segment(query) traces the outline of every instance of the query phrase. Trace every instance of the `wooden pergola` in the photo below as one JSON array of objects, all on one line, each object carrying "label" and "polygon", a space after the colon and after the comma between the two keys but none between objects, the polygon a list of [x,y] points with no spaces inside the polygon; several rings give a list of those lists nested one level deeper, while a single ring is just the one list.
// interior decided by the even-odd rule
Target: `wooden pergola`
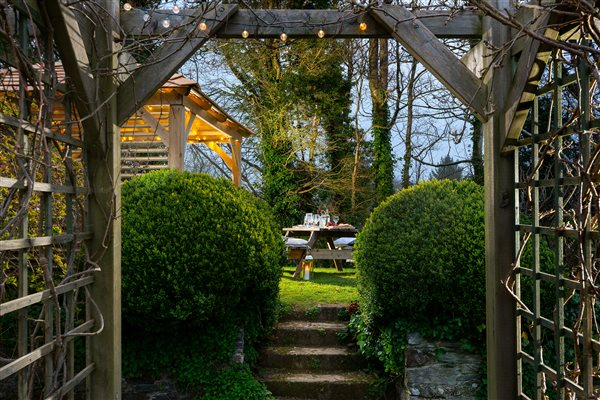
[{"label": "wooden pergola", "polygon": [[[151,121],[158,118],[145,106],[157,104],[153,97],[183,64],[211,38],[239,38],[244,30],[253,38],[273,38],[285,32],[289,38],[315,37],[317,30],[324,29],[326,38],[392,38],[398,41],[476,115],[483,124],[485,139],[485,209],[488,399],[515,399],[519,391],[518,366],[526,358],[517,339],[522,311],[518,314],[515,300],[502,284],[512,270],[516,252],[515,234],[519,229],[515,182],[515,146],[523,143],[520,135],[550,56],[549,48],[540,39],[575,35],[571,29],[555,30],[550,8],[542,8],[535,2],[521,6],[515,13],[517,21],[532,28],[534,35],[527,35],[473,9],[430,11],[412,11],[401,5],[377,5],[345,11],[331,10],[245,10],[234,4],[210,4],[176,14],[166,10],[156,10],[147,16],[144,10],[120,11],[118,1],[96,0],[67,4],[60,0],[19,0],[12,6],[24,15],[31,17],[42,32],[51,23],[61,58],[75,94],[74,100],[83,126],[86,156],[90,172],[89,241],[91,252],[102,254],[97,261],[99,268],[89,286],[91,295],[103,313],[104,330],[88,339],[92,360],[78,381],[70,382],[68,389],[89,376],[90,399],[119,399],[121,394],[120,327],[120,211],[121,127],[139,110],[136,120]],[[128,65],[123,71],[123,41],[156,38],[160,43],[145,63]],[[178,120],[177,136],[167,140],[181,149],[186,130],[185,103],[197,115],[206,115],[207,109],[181,97],[183,104],[169,103],[168,117]],[[471,39],[474,44],[462,61],[439,38]],[[576,388],[582,393],[592,393],[592,364],[585,365],[586,381]],[[511,6],[500,0],[489,0],[486,4],[498,11]],[[530,361],[541,371],[545,367],[538,356]],[[27,365],[29,354],[20,354],[22,368]],[[119,80],[102,71],[121,71]],[[511,50],[498,53],[509,41]],[[364,30],[356,29],[362,21],[368,25]],[[564,372],[554,372],[565,383]],[[533,323],[540,324],[541,319],[533,315]],[[158,136],[162,125],[154,123]],[[39,241],[39,247],[53,242]],[[173,164],[180,154],[175,150]],[[160,24],[167,18],[170,24]]]}]

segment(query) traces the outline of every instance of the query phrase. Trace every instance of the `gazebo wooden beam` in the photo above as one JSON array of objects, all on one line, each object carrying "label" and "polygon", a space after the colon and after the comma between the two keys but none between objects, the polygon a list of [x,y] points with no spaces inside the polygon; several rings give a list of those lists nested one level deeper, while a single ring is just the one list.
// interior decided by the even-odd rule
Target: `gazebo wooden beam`
[{"label": "gazebo wooden beam", "polygon": [[186,128],[185,113],[185,109],[183,105],[173,105],[170,107],[169,120],[169,133],[168,156],[168,166],[173,169],[184,170],[185,146],[187,139],[185,132]]},{"label": "gazebo wooden beam", "polygon": [[391,35],[437,78],[459,99],[483,121],[488,119],[488,92],[487,85],[480,79],[464,64],[441,42],[436,37],[423,23],[407,9],[401,6],[391,6],[385,5],[371,11],[373,17],[390,31]]},{"label": "gazebo wooden beam", "polygon": [[[276,38],[282,33],[284,25],[286,34],[291,38],[314,38],[319,29],[324,29],[326,37],[347,38],[362,37],[366,38],[383,37],[390,37],[389,31],[378,23],[368,14],[357,14],[351,11],[325,10],[272,9],[266,10],[261,9],[253,10],[242,9],[230,18],[227,24],[223,26],[216,32],[215,37],[224,39],[241,38],[242,31],[247,30],[251,37]],[[423,10],[415,11],[415,15],[432,33],[441,38],[453,38],[476,39],[481,37],[481,13],[467,8],[458,12]],[[149,21],[144,21],[145,10],[132,10],[121,14],[121,25],[124,35],[138,37],[158,36],[167,33],[169,28],[164,28],[160,22],[166,18],[176,25],[182,23],[191,11],[175,14],[166,10],[157,10],[152,13]],[[359,22],[367,22],[367,28],[363,33],[358,30]]]},{"label": "gazebo wooden beam", "polygon": [[137,111],[137,114],[141,117],[143,121],[147,123],[151,128],[161,139],[165,144],[165,145],[169,146],[169,133],[161,124],[158,119],[153,116],[144,106]]},{"label": "gazebo wooden beam", "polygon": [[203,142],[206,146],[218,154],[225,163],[229,169],[233,171],[234,166],[233,165],[233,161],[232,157],[225,152],[216,142],[210,141],[205,141],[207,142]]},{"label": "gazebo wooden beam", "polygon": [[233,185],[238,186],[241,184],[241,145],[242,143],[238,140],[232,138],[229,145],[231,150],[232,156],[232,166],[233,164],[232,172]]},{"label": "gazebo wooden beam", "polygon": [[232,137],[238,140],[242,140],[245,135],[236,127],[231,126],[224,122],[219,121],[218,119],[207,110],[204,109],[194,102],[190,100],[185,96],[183,99],[183,104],[190,109],[190,111],[198,116],[211,126],[227,135]]},{"label": "gazebo wooden beam", "polygon": [[[199,8],[190,16],[186,19],[184,24],[172,32],[144,65],[134,71],[120,86],[117,93],[117,99],[119,106],[117,119],[120,125],[124,122],[156,92],[185,62],[193,54],[210,38],[210,33],[218,30],[225,21],[237,11],[237,5],[225,4],[213,5],[209,9]],[[207,33],[197,29],[197,23],[202,18],[206,20],[209,27]]]}]

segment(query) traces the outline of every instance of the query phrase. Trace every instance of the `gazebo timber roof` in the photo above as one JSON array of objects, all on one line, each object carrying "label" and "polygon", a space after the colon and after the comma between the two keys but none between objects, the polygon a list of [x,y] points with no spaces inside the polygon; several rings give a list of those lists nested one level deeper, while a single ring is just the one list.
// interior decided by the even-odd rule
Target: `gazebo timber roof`
[{"label": "gazebo timber roof", "polygon": [[[177,72],[129,118],[121,126],[120,132],[122,147],[122,178],[126,179],[138,174],[152,170],[167,168],[183,169],[185,144],[204,144],[218,154],[232,172],[232,179],[237,186],[240,182],[241,142],[254,133],[231,117],[213,100],[201,91],[199,84]],[[18,93],[20,85],[18,70],[14,68],[0,69],[0,92],[9,93]],[[60,101],[55,101],[52,112],[52,131],[61,134],[65,134],[67,122],[64,104]],[[74,113],[69,129],[74,139],[82,141],[81,132],[82,128]],[[65,83],[65,73],[62,64],[56,64],[56,78],[60,87]],[[26,91],[33,92],[33,87],[28,84]],[[222,146],[229,146],[228,152]]]},{"label": "gazebo timber roof", "polygon": [[[174,74],[137,112],[121,125],[121,135],[123,162],[122,177],[126,178],[142,171],[169,167],[183,169],[183,144],[204,144],[219,155],[232,172],[234,183],[239,184],[240,177],[239,164],[241,160],[241,142],[254,133],[248,128],[236,121],[203,92],[195,81],[189,79],[180,74]],[[230,151],[226,152],[221,145],[229,145]]]}]

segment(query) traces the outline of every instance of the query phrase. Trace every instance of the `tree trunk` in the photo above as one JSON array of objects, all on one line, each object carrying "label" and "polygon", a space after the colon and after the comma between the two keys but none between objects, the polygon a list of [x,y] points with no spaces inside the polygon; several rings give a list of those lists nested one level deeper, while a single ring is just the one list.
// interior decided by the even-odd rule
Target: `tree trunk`
[{"label": "tree trunk", "polygon": [[414,86],[416,78],[416,72],[418,63],[414,58],[412,62],[407,89],[407,123],[405,135],[405,152],[403,157],[402,180],[402,187],[407,189],[410,185],[410,169],[412,153],[412,141],[413,119],[414,90]]},{"label": "tree trunk", "polygon": [[484,169],[482,151],[483,142],[482,141],[482,124],[476,117],[472,117],[473,132],[472,135],[472,150],[471,161],[473,168],[473,180],[480,185],[484,185]]},{"label": "tree trunk", "polygon": [[369,84],[373,108],[372,116],[373,126],[373,164],[375,184],[375,201],[378,203],[393,193],[393,174],[394,163],[391,144],[389,108],[387,102],[388,69],[388,44],[387,39],[370,39],[369,44]]}]

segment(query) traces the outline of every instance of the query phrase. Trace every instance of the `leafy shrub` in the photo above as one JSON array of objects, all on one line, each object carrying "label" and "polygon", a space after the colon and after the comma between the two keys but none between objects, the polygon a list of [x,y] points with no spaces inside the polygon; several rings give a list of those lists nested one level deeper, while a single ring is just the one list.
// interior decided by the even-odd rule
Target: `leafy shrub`
[{"label": "leafy shrub", "polygon": [[363,315],[376,324],[383,326],[398,319],[417,322],[436,321],[439,325],[458,319],[459,333],[472,334],[475,329],[485,324],[485,281],[484,214],[483,189],[472,181],[443,181],[426,182],[401,191],[390,197],[374,210],[357,240],[355,255]]},{"label": "leafy shrub", "polygon": [[247,192],[234,187],[229,181],[208,176],[170,170],[143,175],[124,184],[122,198],[122,269],[123,361],[125,376],[159,376],[165,373],[173,374],[179,382],[194,390],[207,395],[223,376],[240,375],[240,385],[231,387],[231,392],[223,392],[226,398],[265,398],[254,394],[265,390],[263,386],[247,379],[248,367],[232,368],[228,367],[240,327],[244,329],[247,358],[255,358],[254,343],[273,326],[278,302],[278,286],[284,254],[280,228],[275,224],[268,206]]},{"label": "leafy shrub", "polygon": [[249,314],[260,318],[267,326],[275,311],[283,245],[279,228],[273,224],[271,216],[265,205],[245,191],[234,187],[230,182],[208,176],[169,170],[145,175],[125,183],[123,187],[122,261],[123,315],[143,324],[148,320],[169,323],[183,322],[193,324],[228,319]]}]

